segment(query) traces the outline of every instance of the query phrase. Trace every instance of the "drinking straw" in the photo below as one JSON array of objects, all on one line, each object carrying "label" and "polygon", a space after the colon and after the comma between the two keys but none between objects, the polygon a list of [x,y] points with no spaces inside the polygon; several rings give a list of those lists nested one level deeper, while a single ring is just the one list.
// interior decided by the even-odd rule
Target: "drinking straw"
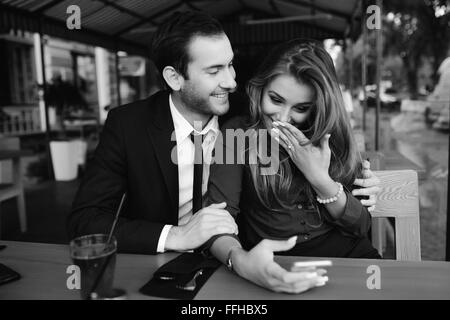
[{"label": "drinking straw", "polygon": [[[94,293],[105,271],[110,259],[112,255],[113,254],[111,254],[106,257],[99,273],[97,276],[91,289],[89,292],[88,299],[90,299],[92,294]],[[108,247],[110,243],[115,228],[121,211],[126,198],[127,193],[125,192],[122,196],[120,203],[115,215],[115,218],[112,225],[108,238],[106,245],[106,247]]]}]

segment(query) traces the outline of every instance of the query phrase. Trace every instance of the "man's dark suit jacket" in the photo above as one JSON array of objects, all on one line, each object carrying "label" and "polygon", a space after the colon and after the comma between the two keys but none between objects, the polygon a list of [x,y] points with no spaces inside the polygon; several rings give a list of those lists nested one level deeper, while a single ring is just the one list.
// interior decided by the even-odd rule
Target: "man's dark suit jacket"
[{"label": "man's dark suit jacket", "polygon": [[122,194],[127,190],[127,198],[115,231],[119,252],[156,253],[159,236],[165,224],[178,225],[178,167],[171,159],[172,151],[176,155],[176,141],[171,139],[174,128],[169,105],[168,92],[161,91],[146,99],[113,109],[109,113],[102,132],[100,141],[92,160],[88,165],[75,199],[67,223],[70,239],[81,235],[97,233],[108,233],[112,225]]},{"label": "man's dark suit jacket", "polygon": [[[178,225],[178,206],[179,200],[178,167],[171,159],[172,152],[176,156],[176,146],[175,135],[172,140],[174,127],[169,105],[169,92],[161,91],[146,99],[112,109],[109,113],[101,134],[100,141],[93,158],[88,164],[72,206],[72,210],[66,222],[70,239],[83,235],[97,233],[108,233],[111,227],[123,193],[127,190],[127,198],[115,231],[119,251],[123,252],[156,254],[158,240],[165,224]],[[230,110],[227,115],[219,118],[219,124],[236,115],[248,114],[248,101],[245,94],[238,92],[230,95]]]}]

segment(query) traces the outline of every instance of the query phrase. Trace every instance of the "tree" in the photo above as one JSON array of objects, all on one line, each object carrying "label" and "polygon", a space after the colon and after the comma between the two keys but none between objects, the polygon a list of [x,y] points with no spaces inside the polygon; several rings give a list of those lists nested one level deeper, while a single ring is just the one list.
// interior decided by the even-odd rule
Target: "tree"
[{"label": "tree", "polygon": [[413,98],[417,95],[418,91],[417,84],[417,72],[420,66],[422,58],[426,56],[432,57],[433,69],[433,81],[435,85],[439,77],[437,73],[440,64],[445,58],[449,47],[450,39],[449,25],[450,21],[450,6],[447,1],[436,0],[432,1],[422,1],[409,5],[401,2],[392,1],[386,2],[385,12],[389,12],[385,17],[384,22],[385,26],[383,34],[384,36],[384,55],[393,54],[398,54],[402,59],[405,70],[407,75],[409,90]]},{"label": "tree", "polygon": [[[401,58],[403,71],[406,78],[410,95],[415,98],[418,92],[418,80],[417,74],[424,57],[431,57],[433,68],[433,81],[436,85],[438,78],[438,69],[440,64],[446,57],[449,49],[450,39],[450,4],[446,0],[420,1],[413,1],[398,0],[394,1],[384,1],[383,30],[383,65],[385,69],[392,68],[396,70],[383,70],[399,78],[399,66],[397,57]],[[373,83],[376,68],[375,61],[376,56],[375,43],[376,31],[368,30],[368,45],[366,49],[367,57],[367,83]],[[361,83],[361,60],[363,44],[362,34],[353,46],[353,60],[354,76],[353,80],[355,84]],[[345,83],[348,70],[349,52],[344,52],[337,63],[338,75],[341,81]],[[399,84],[402,80],[397,78],[393,82]]]}]

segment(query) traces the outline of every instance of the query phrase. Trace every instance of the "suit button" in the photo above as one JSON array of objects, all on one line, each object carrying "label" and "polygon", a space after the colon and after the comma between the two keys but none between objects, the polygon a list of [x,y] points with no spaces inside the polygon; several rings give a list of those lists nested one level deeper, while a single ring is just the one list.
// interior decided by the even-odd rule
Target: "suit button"
[{"label": "suit button", "polygon": [[304,207],[300,204],[298,204],[297,208],[300,209],[302,209]]},{"label": "suit button", "polygon": [[305,239],[303,240],[308,240],[309,239],[309,235],[307,234],[305,234],[303,238]]}]

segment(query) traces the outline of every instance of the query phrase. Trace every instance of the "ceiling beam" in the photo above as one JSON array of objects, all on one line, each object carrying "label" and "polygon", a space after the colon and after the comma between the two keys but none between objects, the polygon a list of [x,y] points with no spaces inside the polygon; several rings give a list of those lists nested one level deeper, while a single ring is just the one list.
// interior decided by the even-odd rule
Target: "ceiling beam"
[{"label": "ceiling beam", "polygon": [[46,4],[45,4],[32,12],[39,14],[55,6],[64,1],[65,0],[54,0],[50,2]]},{"label": "ceiling beam", "polygon": [[333,30],[323,26],[319,26],[316,24],[312,24],[305,21],[299,21],[298,24],[302,25],[302,24],[325,33],[328,33],[334,37],[338,39],[343,38],[343,33],[339,32],[340,31]]},{"label": "ceiling beam", "polygon": [[314,20],[321,19],[330,20],[332,19],[332,15],[328,14],[318,14],[316,15],[310,15],[292,16],[276,18],[265,19],[249,20],[248,20],[244,23],[248,25],[262,24],[279,23],[290,22],[299,21]]},{"label": "ceiling beam", "polygon": [[344,19],[348,21],[351,19],[351,15],[348,14],[343,12],[328,8],[323,7],[308,1],[300,0],[277,0],[275,1],[280,2],[288,4],[295,5],[308,8],[319,11],[323,13],[327,13]]},{"label": "ceiling beam", "polygon": [[19,29],[31,32],[39,32],[41,24],[43,33],[50,36],[56,37],[70,41],[74,41],[95,46],[102,46],[114,52],[118,47],[122,50],[137,54],[144,56],[148,56],[148,46],[124,39],[118,39],[106,34],[87,28],[83,28],[74,32],[68,29],[65,22],[42,14],[38,14],[34,11],[30,11],[0,3],[0,11],[5,12],[9,19],[0,23],[0,25],[5,24],[7,28],[14,29]]},{"label": "ceiling beam", "polygon": [[181,6],[185,4],[181,1],[178,2],[152,15],[121,30],[117,32],[114,36],[118,37],[128,32],[133,29],[134,29],[140,26],[145,23],[150,23],[154,25],[156,24],[151,21],[154,19]]},{"label": "ceiling beam", "polygon": [[200,9],[191,3],[191,1],[183,0],[182,2],[191,9],[195,11],[201,11]]},{"label": "ceiling beam", "polygon": [[104,4],[117,10],[127,14],[141,20],[145,20],[146,18],[146,17],[139,14],[134,11],[120,5],[116,4],[116,3],[109,0],[95,0],[93,1],[98,1]]}]

